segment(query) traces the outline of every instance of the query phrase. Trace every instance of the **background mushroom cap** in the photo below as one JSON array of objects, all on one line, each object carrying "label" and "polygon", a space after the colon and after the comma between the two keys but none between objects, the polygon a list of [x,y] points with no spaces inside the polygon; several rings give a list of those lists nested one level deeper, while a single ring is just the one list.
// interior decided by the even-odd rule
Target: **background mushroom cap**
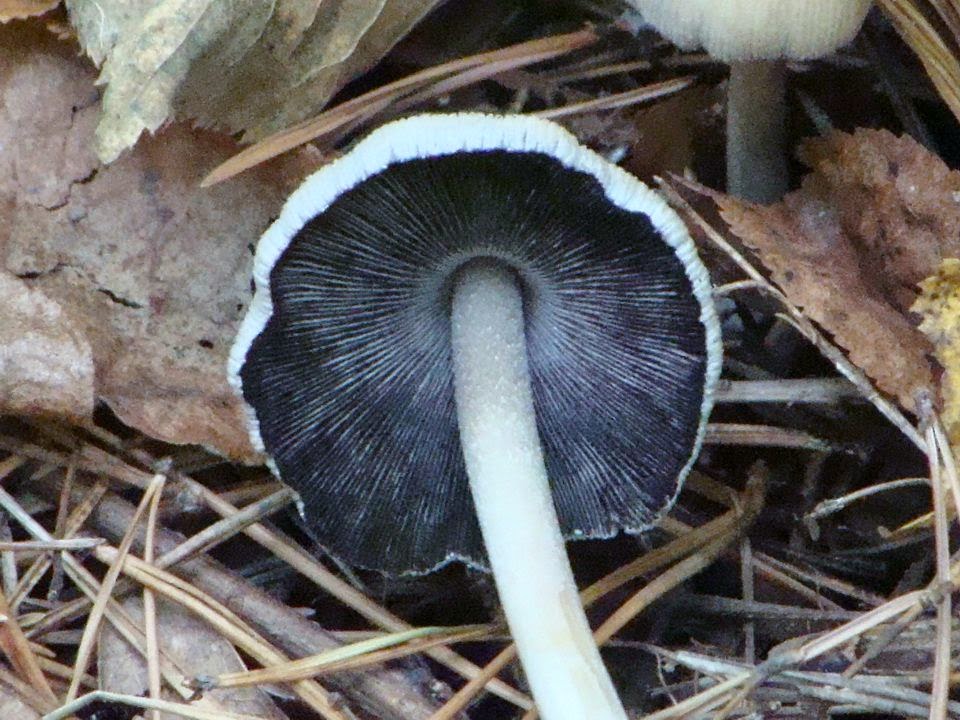
[{"label": "background mushroom cap", "polygon": [[277,475],[301,494],[309,531],[331,552],[354,564],[394,572],[427,570],[456,557],[480,565],[484,556],[458,437],[450,344],[449,300],[454,272],[472,257],[497,257],[515,269],[523,288],[532,388],[545,457],[561,527],[568,537],[607,537],[621,529],[644,530],[671,503],[699,447],[720,362],[720,342],[708,278],[681,223],[662,201],[640,182],[578,145],[567,133],[545,120],[468,115],[416,117],[382,127],[339,161],[317,172],[294,194],[260,244],[255,263],[257,293],[231,354],[230,375],[250,408],[254,437],[269,452]]},{"label": "background mushroom cap", "polygon": [[823,56],[846,44],[856,35],[871,5],[871,0],[630,0],[659,32],[680,47],[687,49],[702,47],[712,56],[726,62],[782,58],[805,59]]}]

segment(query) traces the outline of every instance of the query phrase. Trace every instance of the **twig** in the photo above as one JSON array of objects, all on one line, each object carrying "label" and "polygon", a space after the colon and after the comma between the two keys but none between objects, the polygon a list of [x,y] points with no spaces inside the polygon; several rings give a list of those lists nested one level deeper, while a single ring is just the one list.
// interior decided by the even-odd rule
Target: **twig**
[{"label": "twig", "polygon": [[933,498],[936,580],[942,592],[937,605],[935,654],[931,693],[932,699],[929,716],[930,720],[942,720],[946,719],[949,688],[951,637],[951,591],[949,537],[947,513],[945,506],[945,489],[942,471],[942,455],[952,452],[948,446],[944,448],[940,446],[935,428],[938,421],[931,399],[927,396],[918,401],[920,417],[925,428],[931,489]]},{"label": "twig", "polygon": [[874,484],[867,487],[836,498],[832,498],[819,502],[804,518],[805,522],[816,520],[838,512],[853,503],[864,498],[887,491],[924,484],[929,484],[929,478],[904,478],[896,480]]},{"label": "twig", "polygon": [[[881,596],[866,591],[847,582],[825,574],[821,572],[810,571],[800,568],[761,552],[755,552],[754,561],[758,563],[768,565],[790,576],[807,581],[817,587],[827,588],[837,593],[856,600],[866,605],[875,607],[883,604],[886,600]],[[816,596],[819,605],[828,609],[841,610],[841,606],[820,595]]]},{"label": "twig", "polygon": [[698,617],[702,614],[723,616],[741,620],[757,622],[772,622],[782,626],[792,622],[801,623],[811,629],[818,626],[827,626],[853,619],[858,615],[855,611],[799,607],[755,600],[750,601],[700,593],[687,593],[676,601],[677,608],[695,611]]},{"label": "twig", "polygon": [[934,430],[941,452],[940,452],[944,468],[944,473],[953,497],[953,505],[955,512],[960,508],[960,475],[958,472],[953,452],[951,452],[951,444],[943,425],[942,419],[937,415],[934,416]]},{"label": "twig", "polygon": [[[161,687],[161,677],[159,657],[159,646],[157,632],[156,602],[154,592],[144,585],[143,592],[143,610],[149,697],[155,700],[160,699]],[[154,551],[158,509],[163,490],[162,479],[160,488],[153,494],[149,505],[146,526],[143,555],[144,562],[150,565],[154,560]],[[160,710],[151,709],[148,714],[149,720],[161,720]]]},{"label": "twig", "polygon": [[[64,490],[61,494],[61,501],[57,505],[57,513],[54,528],[54,535],[58,538],[64,538],[68,537],[67,528],[69,503],[64,502],[65,498],[69,496],[69,492],[74,480],[76,472],[76,464],[71,462],[67,467],[64,478]],[[52,575],[47,594],[47,599],[54,600],[58,598],[62,590],[64,579],[63,564],[61,558],[57,555],[52,558]]]},{"label": "twig", "polygon": [[[619,75],[637,71],[651,70],[654,65],[650,60],[632,60],[615,63],[608,63],[595,67],[595,63],[591,57],[590,66],[585,69],[577,69],[576,65],[542,73],[544,78],[561,85],[584,80],[596,79],[613,75]],[[702,65],[716,64],[718,62],[705,53],[688,53],[662,60],[658,64],[664,68],[689,67],[694,67]]]},{"label": "twig", "polygon": [[49,541],[0,541],[0,551],[15,553],[40,552],[75,551],[89,550],[105,542],[104,538],[70,538],[68,539],[56,539]]},{"label": "twig", "polygon": [[[839,604],[825,597],[816,590],[809,587],[782,569],[780,565],[775,564],[775,559],[759,552],[755,552],[753,562],[755,570],[769,580],[801,597],[814,607],[831,610],[841,610],[842,608]],[[798,570],[793,566],[782,562],[783,566],[789,567],[791,571]],[[796,575],[807,580],[809,575]]]},{"label": "twig", "polygon": [[0,648],[19,676],[29,683],[32,689],[38,696],[38,700],[48,707],[57,707],[59,701],[40,667],[39,663],[9,606],[4,595],[0,592]]},{"label": "twig", "polygon": [[43,716],[42,720],[65,720],[89,705],[96,702],[115,703],[146,709],[153,709],[161,712],[195,720],[263,720],[254,716],[225,712],[221,710],[212,711],[179,703],[98,690],[87,694]]},{"label": "twig", "polygon": [[531,113],[540,118],[555,119],[581,113],[609,110],[649,101],[672,95],[693,85],[696,79],[692,76],[686,76],[619,93]]},{"label": "twig", "polygon": [[715,401],[721,403],[781,403],[794,404],[801,403],[834,404],[847,400],[862,399],[861,393],[845,378],[803,378],[799,379],[758,380],[735,380],[721,379],[715,391]]},{"label": "twig", "polygon": [[[748,536],[743,536],[740,541],[740,548],[741,594],[745,603],[753,603],[755,599],[754,587],[753,560],[752,547]],[[745,622],[743,626],[744,640],[744,646],[743,655],[746,662],[752,665],[756,658],[755,635],[755,625],[752,620]]]},{"label": "twig", "polygon": [[12,541],[13,536],[7,516],[0,512],[0,547],[7,546],[0,555],[0,577],[3,581],[0,585],[0,590],[7,598],[11,598],[18,583],[18,570],[16,558],[9,545]]},{"label": "twig", "polygon": [[704,443],[710,445],[725,445],[759,447],[775,447],[791,449],[811,450],[825,452],[841,449],[828,440],[816,437],[801,430],[767,425],[727,423],[708,423]]},{"label": "twig", "polygon": [[[229,688],[282,682],[286,683],[318,676],[325,673],[347,669],[353,669],[422,652],[424,644],[456,643],[476,639],[488,633],[490,628],[484,624],[458,627],[423,627],[399,633],[388,634],[342,646],[308,657],[272,664],[262,669],[228,673],[197,683],[203,688]],[[392,651],[385,654],[377,651]]]}]

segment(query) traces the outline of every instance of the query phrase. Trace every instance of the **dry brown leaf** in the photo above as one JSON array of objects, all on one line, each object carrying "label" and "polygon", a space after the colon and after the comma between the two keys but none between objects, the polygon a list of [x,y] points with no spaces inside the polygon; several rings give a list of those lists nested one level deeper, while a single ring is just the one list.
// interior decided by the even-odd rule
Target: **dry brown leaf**
[{"label": "dry brown leaf", "polygon": [[853,134],[838,133],[806,143],[800,156],[814,171],[805,178],[801,189],[786,196],[783,202],[763,208],[717,193],[709,193],[733,233],[757,254],[775,282],[800,309],[835,336],[836,341],[848,351],[853,362],[875,380],[879,387],[912,411],[917,393],[935,387],[932,345],[911,320],[910,309],[918,295],[918,283],[935,272],[943,258],[960,256],[960,173],[949,170],[941,160],[908,137],[897,137],[883,130],[859,130]]},{"label": "dry brown leaf", "polygon": [[96,375],[96,396],[109,404],[125,422],[151,436],[171,442],[202,444],[235,459],[253,459],[240,405],[224,378],[228,349],[249,297],[250,248],[303,174],[302,157],[292,157],[213,190],[198,189],[203,170],[236,152],[235,144],[224,138],[175,124],[110,167],[100,167],[89,151],[98,112],[93,71],[68,48],[47,37],[0,29],[0,144],[13,150],[0,155],[0,266],[60,306],[91,344]]},{"label": "dry brown leaf", "polygon": [[94,402],[94,369],[91,348],[84,334],[66,314],[58,303],[46,297],[42,291],[30,288],[21,280],[0,270],[0,414],[65,417],[76,420],[85,419],[92,413]]},{"label": "dry brown leaf", "polygon": [[25,18],[44,14],[59,5],[60,0],[0,0],[0,23],[4,23],[12,20]]},{"label": "dry brown leaf", "polygon": [[[178,605],[158,598],[156,617],[160,652],[188,678],[206,676],[215,677],[224,673],[241,671],[247,669],[232,645],[205,623]],[[137,696],[146,695],[148,690],[147,667],[145,657],[130,645],[109,623],[105,623],[99,635],[97,658],[99,688],[104,690]],[[205,709],[271,720],[280,720],[286,717],[262,689],[254,687],[215,689],[204,692],[200,705]],[[140,598],[130,597],[121,604],[139,625],[143,620],[143,604]],[[164,699],[177,700],[182,698],[171,693],[164,695]],[[163,720],[173,720],[173,716],[161,714]]]},{"label": "dry brown leaf", "polygon": [[97,133],[99,156],[108,163],[133,144],[144,130],[153,132],[172,116],[198,120],[203,126],[245,132],[246,139],[255,139],[314,114],[349,80],[378,61],[439,0],[287,0],[277,3],[243,0],[228,4],[212,0],[66,0],[70,15],[84,50],[102,69],[100,82],[106,85],[102,117]]}]

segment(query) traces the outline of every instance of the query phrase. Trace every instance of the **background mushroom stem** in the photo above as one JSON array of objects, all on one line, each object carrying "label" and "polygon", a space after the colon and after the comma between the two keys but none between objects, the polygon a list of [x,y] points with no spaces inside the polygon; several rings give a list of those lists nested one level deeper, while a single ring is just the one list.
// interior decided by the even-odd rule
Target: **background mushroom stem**
[{"label": "background mushroom stem", "polygon": [[528,367],[521,291],[515,271],[495,260],[477,260],[463,267],[455,281],[451,310],[451,322],[456,401],[462,447],[476,510],[502,605],[538,709],[545,720],[625,720],[625,714],[593,640],[578,597],[552,499],[537,428]]},{"label": "background mushroom stem", "polygon": [[732,63],[728,88],[727,125],[727,192],[735,196],[761,203],[775,202],[781,198],[788,188],[788,174],[785,135],[785,63],[780,60],[757,60]]}]

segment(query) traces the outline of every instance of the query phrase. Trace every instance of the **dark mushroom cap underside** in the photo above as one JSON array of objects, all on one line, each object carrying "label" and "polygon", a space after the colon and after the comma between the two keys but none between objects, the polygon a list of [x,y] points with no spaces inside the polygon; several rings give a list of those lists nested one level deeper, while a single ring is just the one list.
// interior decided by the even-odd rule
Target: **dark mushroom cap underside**
[{"label": "dark mushroom cap underside", "polygon": [[353,564],[393,572],[430,569],[454,557],[483,565],[485,557],[461,453],[454,400],[449,320],[451,277],[473,257],[497,257],[515,270],[523,291],[529,363],[538,424],[561,527],[567,537],[607,537],[621,530],[644,530],[673,499],[700,436],[707,365],[707,341],[700,304],[681,260],[644,215],[612,205],[598,180],[545,154],[494,150],[414,159],[395,163],[345,191],[296,233],[269,273],[272,314],[247,350],[239,374],[245,401],[253,408],[261,437],[282,479],[301,494],[309,530],[325,548]]}]

